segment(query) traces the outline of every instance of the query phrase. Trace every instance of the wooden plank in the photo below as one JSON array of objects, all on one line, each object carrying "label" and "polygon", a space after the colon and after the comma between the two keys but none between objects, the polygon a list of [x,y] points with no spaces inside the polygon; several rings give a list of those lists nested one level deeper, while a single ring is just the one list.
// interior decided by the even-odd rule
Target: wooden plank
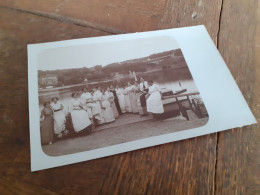
[{"label": "wooden plank", "polygon": [[[221,1],[209,2],[205,0],[175,1],[124,1],[123,6],[121,1],[105,1],[101,3],[94,1],[80,1],[76,4],[71,1],[14,1],[0,2],[3,5],[18,9],[18,11],[13,11],[9,9],[1,9],[1,29],[0,38],[2,46],[0,50],[4,57],[1,61],[1,82],[0,87],[2,92],[0,96],[2,115],[0,138],[1,150],[1,176],[6,185],[5,189],[12,188],[7,181],[21,181],[16,192],[20,189],[36,186],[49,192],[64,193],[113,194],[213,194],[215,185],[214,181],[215,177],[216,146],[217,138],[215,134],[200,137],[126,153],[109,157],[57,168],[41,171],[34,173],[30,173],[28,110],[27,91],[27,75],[26,44],[31,43],[62,40],[66,39],[106,35],[117,31],[128,32],[141,31],[184,26],[188,25],[205,24],[216,44],[219,26],[218,22],[221,5]],[[28,11],[35,11],[34,15],[28,13]],[[72,19],[69,23],[66,18]]]},{"label": "wooden plank", "polygon": [[71,1],[56,0],[50,1],[13,0],[11,1],[4,1],[0,2],[0,5],[18,9],[22,11],[32,11],[36,14],[46,14],[50,17],[54,18],[61,17],[66,21],[67,19],[72,20],[87,22],[89,25],[105,31],[116,32],[137,32],[161,29],[197,25],[204,24],[215,42],[217,40],[217,36],[219,19],[219,15],[221,7],[221,0],[213,1],[215,2],[204,0],[191,0],[187,1],[177,0],[147,0],[143,1],[133,0],[104,0],[99,2],[92,0],[78,0],[77,2]]},{"label": "wooden plank", "polygon": [[[223,3],[223,7],[220,24],[219,43],[219,49],[249,105],[258,120],[260,115],[259,108],[260,75],[259,58],[256,64],[254,56],[259,54],[259,48],[258,50],[258,54],[254,48],[254,43],[257,5],[257,1],[251,0],[246,1],[240,0],[225,0]],[[256,159],[257,154],[257,148],[259,148],[259,126],[255,126],[232,129],[232,130],[219,133],[217,166],[216,175],[216,194],[257,194],[257,187],[255,175],[259,170]]]}]

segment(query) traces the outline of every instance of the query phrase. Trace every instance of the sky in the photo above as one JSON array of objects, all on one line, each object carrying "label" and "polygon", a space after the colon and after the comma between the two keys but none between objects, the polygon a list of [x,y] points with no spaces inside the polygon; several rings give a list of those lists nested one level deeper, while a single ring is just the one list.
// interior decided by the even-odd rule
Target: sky
[{"label": "sky", "polygon": [[89,68],[96,65],[100,65],[104,66],[115,62],[119,62],[127,60],[145,57],[149,56],[149,55],[166,51],[173,50],[179,48],[178,44],[173,38],[165,36],[165,37],[144,38],[140,39],[129,40],[123,41],[115,41],[108,43],[103,43],[89,44],[77,46],[73,46],[51,49],[45,50],[39,54],[38,65],[38,70],[56,70],[87,67]]}]

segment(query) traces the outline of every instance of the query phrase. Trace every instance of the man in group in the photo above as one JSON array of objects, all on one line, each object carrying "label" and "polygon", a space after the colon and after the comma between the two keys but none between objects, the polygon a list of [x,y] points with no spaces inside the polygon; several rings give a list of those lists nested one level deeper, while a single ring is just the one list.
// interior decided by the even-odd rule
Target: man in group
[{"label": "man in group", "polygon": [[147,81],[146,81],[142,78],[140,78],[140,83],[139,85],[141,93],[140,98],[141,108],[142,108],[141,112],[138,112],[142,115],[140,116],[143,116],[147,114],[146,103],[146,95],[148,92],[149,86]]}]

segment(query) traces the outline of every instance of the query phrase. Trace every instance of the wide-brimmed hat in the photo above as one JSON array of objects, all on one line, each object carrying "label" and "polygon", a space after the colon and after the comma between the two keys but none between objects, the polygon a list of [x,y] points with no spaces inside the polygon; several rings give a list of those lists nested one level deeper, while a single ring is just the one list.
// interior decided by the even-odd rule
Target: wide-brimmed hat
[{"label": "wide-brimmed hat", "polygon": [[59,98],[58,97],[54,97],[50,100],[53,101],[55,99],[57,99],[58,102]]}]

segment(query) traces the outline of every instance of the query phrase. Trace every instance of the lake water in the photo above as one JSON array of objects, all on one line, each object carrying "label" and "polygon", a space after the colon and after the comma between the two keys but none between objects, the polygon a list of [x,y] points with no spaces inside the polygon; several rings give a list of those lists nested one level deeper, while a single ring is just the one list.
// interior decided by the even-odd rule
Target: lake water
[{"label": "lake water", "polygon": [[[160,88],[166,88],[175,91],[182,89],[187,89],[187,93],[199,92],[193,80],[188,68],[182,68],[180,69],[169,69],[143,73],[138,73],[137,76],[138,78],[143,77],[146,81],[152,80],[160,86]],[[71,93],[77,91],[81,91],[81,89],[85,86],[83,85],[81,86],[72,87],[64,89],[60,89],[54,90],[56,89],[44,90],[39,92],[39,98],[40,108],[42,108],[42,104],[46,101],[50,101],[52,97],[58,97],[61,102],[63,103],[65,112],[69,111],[68,110],[71,99]],[[105,88],[111,84],[115,84],[116,82],[120,83],[126,80],[126,78],[123,79],[118,81],[110,81],[98,83],[98,84],[101,88]],[[91,88],[91,84],[88,84],[88,87]]]}]

